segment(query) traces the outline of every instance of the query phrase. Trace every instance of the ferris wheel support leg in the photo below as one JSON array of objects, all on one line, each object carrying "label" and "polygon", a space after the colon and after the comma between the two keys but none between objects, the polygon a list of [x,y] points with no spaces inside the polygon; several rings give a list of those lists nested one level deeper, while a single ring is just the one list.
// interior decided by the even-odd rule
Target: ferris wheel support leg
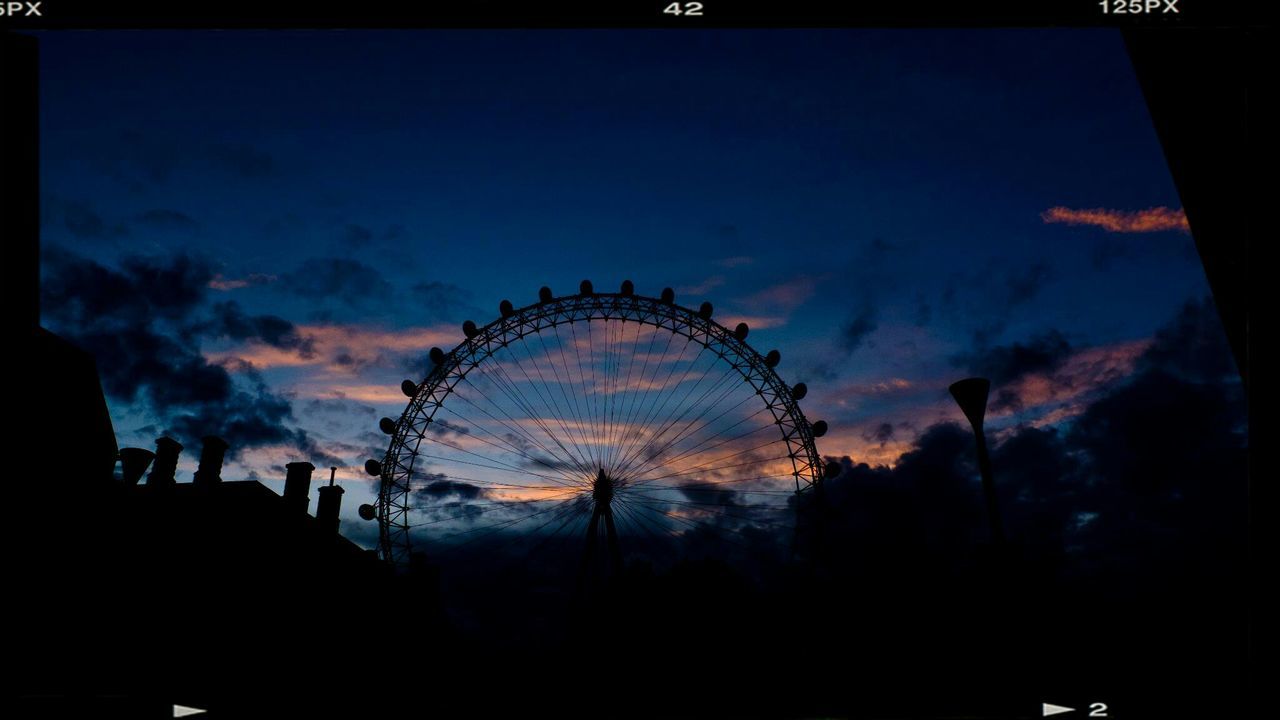
[{"label": "ferris wheel support leg", "polygon": [[592,516],[587,529],[586,542],[580,574],[580,585],[590,576],[591,566],[594,560],[596,550],[597,538],[601,513],[601,508],[597,505],[593,511]]},{"label": "ferris wheel support leg", "polygon": [[613,516],[610,506],[604,506],[603,515],[605,521],[607,536],[607,540],[612,566],[611,571],[616,576],[621,574],[622,568],[622,558]]}]

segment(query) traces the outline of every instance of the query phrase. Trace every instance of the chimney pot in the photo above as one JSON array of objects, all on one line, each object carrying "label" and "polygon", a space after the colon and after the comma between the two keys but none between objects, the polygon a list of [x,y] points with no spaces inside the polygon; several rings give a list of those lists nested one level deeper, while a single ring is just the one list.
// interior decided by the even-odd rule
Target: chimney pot
[{"label": "chimney pot", "polygon": [[169,487],[175,484],[175,479],[177,462],[183,446],[177,441],[166,436],[157,439],[156,444],[157,449],[151,471],[147,478],[147,486]]},{"label": "chimney pot", "polygon": [[198,467],[194,475],[194,484],[202,486],[214,485],[221,482],[220,474],[226,450],[230,447],[227,442],[218,436],[209,435],[202,438],[202,449]]},{"label": "chimney pot", "polygon": [[317,505],[316,517],[325,532],[336,534],[339,528],[339,514],[341,502],[341,497],[344,491],[342,487],[335,485],[318,487],[319,497]]},{"label": "chimney pot", "polygon": [[122,477],[125,484],[130,486],[138,484],[147,468],[155,457],[155,453],[143,448],[126,447],[119,451],[121,465]]},{"label": "chimney pot", "polygon": [[286,465],[286,481],[283,495],[286,507],[295,512],[306,514],[309,503],[309,493],[312,473],[315,468],[311,463],[303,461],[301,462],[293,462]]}]

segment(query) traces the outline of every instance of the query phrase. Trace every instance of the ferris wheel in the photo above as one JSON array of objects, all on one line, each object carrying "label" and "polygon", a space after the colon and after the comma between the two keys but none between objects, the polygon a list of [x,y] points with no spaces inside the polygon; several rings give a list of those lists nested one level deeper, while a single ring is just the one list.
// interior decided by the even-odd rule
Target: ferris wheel
[{"label": "ferris wheel", "polygon": [[703,536],[734,545],[765,535],[780,537],[793,522],[793,497],[819,485],[825,472],[814,441],[827,431],[826,423],[807,421],[798,404],[808,391],[802,382],[789,387],[775,371],[782,357],[776,349],[761,355],[746,343],[750,328],[743,322],[730,329],[715,322],[710,302],[695,310],[677,304],[670,287],[655,298],[637,294],[629,280],[615,293],[598,292],[585,280],[576,295],[558,296],[543,286],[536,303],[518,308],[504,299],[497,318],[484,326],[464,322],[464,341],[448,352],[433,347],[425,378],[401,383],[409,403],[398,419],[382,418],[379,428],[391,438],[384,457],[367,461],[365,470],[381,479],[377,503],[360,507],[361,517],[379,523],[379,555],[396,566],[406,564],[415,548],[437,556],[504,547],[531,554],[548,543],[572,538],[583,543],[583,558],[616,572],[631,554],[668,552],[688,539]]}]

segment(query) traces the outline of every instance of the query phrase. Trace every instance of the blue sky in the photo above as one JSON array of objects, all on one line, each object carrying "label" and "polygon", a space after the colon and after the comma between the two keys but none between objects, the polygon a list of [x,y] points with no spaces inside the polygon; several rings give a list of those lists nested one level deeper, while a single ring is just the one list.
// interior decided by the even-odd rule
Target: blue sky
[{"label": "blue sky", "polygon": [[[754,347],[783,351],[782,377],[810,385],[804,411],[833,425],[821,452],[889,466],[934,422],[959,418],[944,390],[950,381],[981,371],[1007,393],[991,410],[997,429],[1070,422],[1100,389],[1125,378],[1160,327],[1208,288],[1119,33],[1102,30],[894,31],[509,31],[401,32],[53,32],[41,34],[41,175],[46,273],[87,262],[128,275],[131,257],[160,268],[190,257],[197,285],[179,317],[138,319],[229,374],[238,389],[286,404],[273,415],[290,434],[251,439],[225,474],[283,482],[283,463],[320,452],[350,479],[380,441],[375,420],[404,409],[397,385],[429,347],[461,342],[460,321],[496,318],[499,300],[532,303],[541,284],[568,294],[585,277],[607,290],[630,278],[647,295],[671,285],[688,306],[710,299],[724,324],[747,319]],[[122,445],[149,446],[177,413],[201,413],[194,405],[158,402],[139,376],[108,400]],[[254,320],[251,332],[191,331],[191,323],[229,302],[242,317],[281,319],[286,344]],[[112,319],[67,315],[45,298],[45,324],[75,337]],[[188,438],[182,473],[194,469],[196,438]]]}]

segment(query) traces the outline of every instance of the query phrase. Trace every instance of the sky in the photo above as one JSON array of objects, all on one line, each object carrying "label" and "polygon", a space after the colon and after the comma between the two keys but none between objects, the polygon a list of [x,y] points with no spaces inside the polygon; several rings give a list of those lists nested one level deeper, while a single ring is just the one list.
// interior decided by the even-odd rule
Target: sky
[{"label": "sky", "polygon": [[541,285],[569,295],[583,278],[608,291],[628,279],[646,296],[671,286],[682,305],[711,301],[720,324],[749,323],[753,348],[781,351],[780,377],[808,385],[804,414],[831,424],[819,453],[874,472],[894,473],[961,416],[945,388],[975,373],[993,380],[989,425],[997,445],[1036,431],[1065,433],[1161,358],[1177,328],[1208,323],[1207,344],[1222,346],[1202,268],[1143,100],[1116,31],[1064,30],[806,31],[41,32],[42,322],[96,353],[120,446],[150,447],[165,432],[186,444],[178,477],[190,478],[202,434],[219,433],[233,444],[223,477],[257,479],[280,489],[287,461],[336,466],[345,485],[344,532],[369,545],[375,532],[353,515],[372,496],[363,461],[387,451],[376,421],[405,411],[399,382],[425,374],[427,350],[462,342],[461,322],[496,319],[500,300],[532,304]]}]

